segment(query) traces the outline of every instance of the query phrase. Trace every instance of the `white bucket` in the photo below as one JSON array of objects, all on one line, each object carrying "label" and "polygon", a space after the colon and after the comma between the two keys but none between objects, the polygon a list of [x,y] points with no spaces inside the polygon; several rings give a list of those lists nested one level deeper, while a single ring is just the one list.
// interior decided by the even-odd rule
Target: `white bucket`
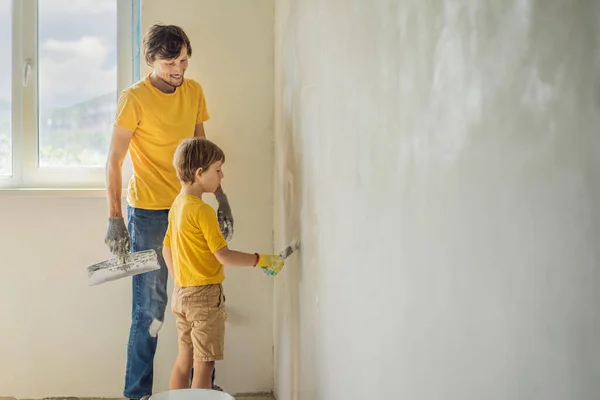
[{"label": "white bucket", "polygon": [[207,389],[181,389],[179,390],[172,390],[159,393],[151,396],[149,400],[236,400],[232,396],[224,392]]}]

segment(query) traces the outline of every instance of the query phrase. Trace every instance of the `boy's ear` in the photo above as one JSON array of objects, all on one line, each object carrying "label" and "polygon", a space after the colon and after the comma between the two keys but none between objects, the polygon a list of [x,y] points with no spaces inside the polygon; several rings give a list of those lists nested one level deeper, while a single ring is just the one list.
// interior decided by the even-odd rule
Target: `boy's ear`
[{"label": "boy's ear", "polygon": [[201,177],[203,170],[202,168],[198,168],[195,173],[194,175],[199,178],[200,177]]}]

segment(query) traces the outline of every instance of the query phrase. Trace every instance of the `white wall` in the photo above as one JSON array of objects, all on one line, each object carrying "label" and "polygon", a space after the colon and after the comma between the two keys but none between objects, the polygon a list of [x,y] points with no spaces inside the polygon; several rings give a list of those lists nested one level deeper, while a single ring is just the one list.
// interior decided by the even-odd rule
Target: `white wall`
[{"label": "white wall", "polygon": [[[107,207],[102,193],[93,197],[54,196],[44,197],[31,195],[14,197],[0,193],[0,218],[3,234],[1,245],[3,273],[0,279],[0,395],[33,398],[48,396],[79,396],[118,397],[122,395],[126,348],[130,317],[130,279],[90,288],[85,285],[85,266],[110,256],[103,240],[106,227]],[[189,33],[194,51],[187,74],[203,83],[212,120],[206,123],[207,136],[223,147],[227,155],[225,186],[236,218],[236,232],[231,247],[251,251],[272,251],[273,33],[273,5],[271,0],[241,2],[233,0],[209,1],[169,1],[167,8],[162,1],[143,0],[143,29],[155,21],[179,24]],[[272,279],[255,270],[229,268],[225,285],[229,310],[226,339],[226,360],[217,364],[219,384],[232,393],[271,390],[273,386],[272,347]],[[173,318],[167,309],[167,318],[159,337],[159,347],[155,365],[155,391],[165,390],[177,347]]]},{"label": "white wall", "polygon": [[597,3],[553,0],[489,2],[350,0],[276,0],[275,245],[281,246],[300,231],[304,247],[299,257],[292,258],[275,284],[276,391],[280,399],[445,399],[449,400],[486,399],[598,399],[600,386],[600,273],[598,269],[600,228],[599,99]]}]

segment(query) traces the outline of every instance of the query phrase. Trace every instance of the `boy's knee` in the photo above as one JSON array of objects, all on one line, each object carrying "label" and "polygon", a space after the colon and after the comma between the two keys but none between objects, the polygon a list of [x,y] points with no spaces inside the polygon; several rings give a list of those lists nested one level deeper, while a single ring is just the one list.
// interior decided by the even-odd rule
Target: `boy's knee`
[{"label": "boy's knee", "polygon": [[178,370],[186,372],[190,372],[193,368],[193,362],[192,364],[191,360],[184,360],[180,359],[176,361],[176,366]]},{"label": "boy's knee", "polygon": [[184,349],[180,348],[177,359],[176,361],[181,365],[189,366],[191,369],[194,363],[193,356],[193,352],[191,348],[187,349]]}]

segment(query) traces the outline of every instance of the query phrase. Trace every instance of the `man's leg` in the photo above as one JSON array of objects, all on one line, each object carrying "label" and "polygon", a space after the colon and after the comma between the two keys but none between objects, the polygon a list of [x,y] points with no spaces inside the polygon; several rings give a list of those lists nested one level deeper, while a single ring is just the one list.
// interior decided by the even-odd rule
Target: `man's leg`
[{"label": "man's leg", "polygon": [[168,223],[168,210],[145,210],[128,207],[128,227],[131,239],[131,251],[139,251],[153,249],[157,251],[159,263],[162,269],[132,276],[132,321],[130,330],[128,346],[124,396],[130,399],[139,399],[144,396],[152,394],[153,384],[153,366],[159,331],[164,320],[164,316],[167,303],[167,286],[168,272],[162,256],[162,244]]}]

